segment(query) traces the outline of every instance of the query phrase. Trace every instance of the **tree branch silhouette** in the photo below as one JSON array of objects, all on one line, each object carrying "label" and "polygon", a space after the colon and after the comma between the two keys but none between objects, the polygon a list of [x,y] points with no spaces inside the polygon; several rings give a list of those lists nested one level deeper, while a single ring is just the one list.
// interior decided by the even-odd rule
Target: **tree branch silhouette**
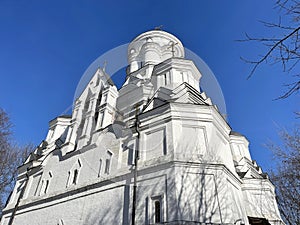
[{"label": "tree branch silhouette", "polygon": [[[276,37],[253,37],[245,33],[246,38],[242,40],[237,40],[240,42],[254,42],[259,43],[267,48],[265,52],[255,60],[251,60],[241,57],[243,61],[252,65],[252,69],[247,77],[247,79],[251,78],[254,75],[258,68],[264,62],[271,65],[279,63],[281,64],[283,72],[287,73],[291,73],[295,71],[297,66],[300,59],[300,42],[299,38],[300,23],[299,25],[300,17],[300,2],[297,0],[278,0],[274,7],[279,9],[279,13],[283,15],[284,20],[290,21],[284,23],[291,23],[291,25],[284,25],[280,16],[278,23],[270,22],[260,21],[264,26],[273,31],[275,29],[281,33],[274,36]],[[292,76],[296,77],[296,81],[293,82],[286,85],[287,91],[275,99],[284,99],[298,92],[300,88],[300,80],[298,72]]]}]

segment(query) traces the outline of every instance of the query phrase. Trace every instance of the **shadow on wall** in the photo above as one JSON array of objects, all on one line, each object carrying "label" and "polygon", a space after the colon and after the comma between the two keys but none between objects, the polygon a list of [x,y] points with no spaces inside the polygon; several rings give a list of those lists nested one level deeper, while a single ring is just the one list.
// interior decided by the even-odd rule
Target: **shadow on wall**
[{"label": "shadow on wall", "polygon": [[[224,181],[225,177],[219,164],[214,165],[207,162],[200,157],[199,158],[199,164],[192,164],[188,162],[183,163],[178,171],[176,171],[176,180],[174,184],[176,192],[176,203],[177,201],[176,210],[177,210],[175,220],[180,222],[166,223],[169,224],[202,224],[200,223],[209,224],[224,224],[229,223],[233,224],[236,219],[240,218],[241,213],[232,211],[238,211],[238,208],[229,204],[229,198],[233,198],[232,191],[228,190],[228,185]],[[210,156],[211,161],[218,162],[215,156]]]},{"label": "shadow on wall", "polygon": [[[103,202],[103,204],[94,204],[89,207],[89,212],[85,218],[83,219],[83,223],[81,224],[90,225],[104,225],[113,224],[117,225],[119,224],[126,225],[129,223],[125,223],[124,216],[123,214],[129,215],[128,208],[129,210],[128,206],[124,205],[124,208],[123,205],[123,199],[119,198],[117,199],[112,199],[110,200],[114,203],[112,208],[111,204],[106,204],[106,202]],[[101,199],[94,199],[94,201],[101,201]],[[125,190],[126,192],[126,187]]]},{"label": "shadow on wall", "polygon": [[[190,160],[185,155],[185,161],[177,162],[176,167],[170,167],[173,171],[169,177],[165,174],[155,177],[153,174],[153,170],[145,173],[151,176],[152,182],[148,182],[144,187],[140,176],[138,184],[137,209],[137,225],[144,224],[148,225],[155,224],[168,224],[172,225],[195,224],[234,224],[237,220],[242,218],[241,204],[238,196],[239,191],[235,185],[229,181],[229,179],[224,171],[224,166],[220,164],[213,164],[210,162],[220,162],[221,160],[209,150],[206,154],[205,160],[199,155],[197,160],[193,155]],[[91,205],[85,209],[89,212],[85,218],[83,224],[91,225],[114,224],[127,225],[131,224],[131,213],[132,191],[130,183],[130,178],[128,178],[127,183],[124,187],[123,192],[121,197],[110,199],[110,203],[102,199],[94,199]],[[163,193],[165,202],[161,206],[165,212],[160,213],[164,215],[159,223],[155,223],[155,212],[151,211],[148,197],[151,193]],[[159,166],[157,166],[157,173],[159,174]],[[154,179],[161,176],[161,179],[157,180]]]}]

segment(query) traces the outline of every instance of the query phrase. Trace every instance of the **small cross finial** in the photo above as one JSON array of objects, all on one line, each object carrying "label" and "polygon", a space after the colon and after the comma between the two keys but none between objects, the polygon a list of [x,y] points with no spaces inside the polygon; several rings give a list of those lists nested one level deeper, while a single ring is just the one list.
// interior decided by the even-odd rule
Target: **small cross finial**
[{"label": "small cross finial", "polygon": [[171,48],[172,56],[173,58],[175,55],[175,45],[179,44],[176,42],[177,43],[172,42],[170,46],[169,45],[168,49]]},{"label": "small cross finial", "polygon": [[107,63],[106,59],[103,64],[103,71],[105,72],[107,64]]},{"label": "small cross finial", "polygon": [[161,25],[154,28],[156,30],[162,30],[163,25]]}]

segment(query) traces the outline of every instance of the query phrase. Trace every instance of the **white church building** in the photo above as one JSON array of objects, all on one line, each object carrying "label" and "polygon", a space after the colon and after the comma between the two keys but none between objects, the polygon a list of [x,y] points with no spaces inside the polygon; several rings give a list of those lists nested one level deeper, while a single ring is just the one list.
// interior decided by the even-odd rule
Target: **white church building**
[{"label": "white church building", "polygon": [[122,87],[118,90],[106,72],[100,67],[94,74],[84,90],[76,100],[71,116],[60,116],[50,121],[48,135],[19,169],[17,182],[4,210],[0,225],[139,225],[162,224],[174,225],[219,224],[272,225],[283,224],[276,204],[274,187],[266,175],[251,157],[248,147],[249,143],[245,136],[233,131],[211,100],[199,87],[201,77],[206,75],[200,72],[193,61],[185,59],[185,52],[181,41],[171,34],[160,30],[153,30],[141,34],[130,43],[128,49],[128,64],[126,80]]}]

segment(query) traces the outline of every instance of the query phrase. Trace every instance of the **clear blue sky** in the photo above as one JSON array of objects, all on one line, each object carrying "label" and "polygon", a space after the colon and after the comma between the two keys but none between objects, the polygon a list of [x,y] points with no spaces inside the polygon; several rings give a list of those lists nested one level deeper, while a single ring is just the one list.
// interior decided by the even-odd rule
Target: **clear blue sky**
[{"label": "clear blue sky", "polygon": [[163,29],[176,35],[184,45],[203,59],[215,74],[222,88],[226,103],[229,123],[234,130],[246,135],[250,142],[251,155],[265,170],[272,166],[270,152],[263,145],[270,140],[278,141],[277,134],[279,127],[292,127],[296,120],[293,112],[299,109],[299,96],[293,96],[286,100],[272,101],[284,92],[283,84],[288,82],[288,76],[281,73],[281,67],[263,65],[250,80],[245,80],[251,68],[240,60],[240,56],[245,56],[253,59],[264,51],[256,45],[244,44],[234,41],[244,38],[245,32],[255,35],[273,35],[257,21],[277,21],[277,12],[274,8],[274,1],[249,0],[241,1],[192,0],[178,1],[157,0],[147,1],[27,1],[23,0],[17,1],[1,0],[0,7],[0,106],[8,112],[14,124],[15,139],[21,144],[32,142],[37,145],[46,135],[49,121],[63,112],[71,105],[77,84],[86,69],[98,56],[115,47],[130,42],[136,35],[163,24]]}]

